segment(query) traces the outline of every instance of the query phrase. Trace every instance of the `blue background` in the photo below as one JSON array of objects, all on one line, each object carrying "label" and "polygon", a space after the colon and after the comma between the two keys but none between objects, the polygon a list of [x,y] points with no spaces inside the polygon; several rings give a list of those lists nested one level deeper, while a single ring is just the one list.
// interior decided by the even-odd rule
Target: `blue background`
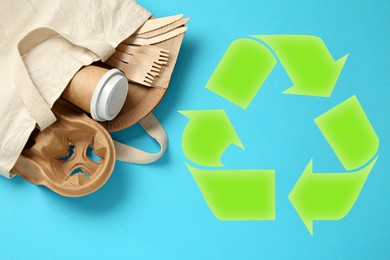
[{"label": "blue background", "polygon": [[[61,258],[84,259],[122,258],[145,259],[379,259],[390,259],[390,188],[389,162],[390,154],[389,86],[390,50],[390,1],[382,1],[269,1],[249,0],[245,1],[221,0],[216,1],[140,0],[139,2],[157,16],[165,16],[180,13],[192,18],[182,49],[168,94],[156,111],[170,137],[170,145],[166,155],[158,162],[148,166],[131,165],[118,162],[111,178],[103,188],[89,196],[75,199],[63,198],[45,188],[35,186],[17,177],[12,180],[0,179],[0,259],[57,259]],[[205,84],[231,41],[251,34],[305,34],[318,36],[323,39],[335,59],[350,54],[331,99],[285,95],[280,93],[291,86],[291,82],[279,63],[248,109],[244,111],[204,88]],[[181,146],[181,134],[188,120],[176,111],[188,109],[226,109],[246,149],[230,147],[223,157],[223,161],[229,169],[276,168],[276,221],[255,221],[223,222],[216,219],[209,210],[196,184],[184,164],[185,160]],[[380,139],[379,160],[370,175],[356,203],[348,215],[340,221],[320,221],[314,223],[314,238],[309,234],[287,197],[309,160],[314,157],[314,170],[321,172],[343,171],[341,165],[313,121],[316,117],[354,94],[358,97]],[[131,129],[115,134],[116,139],[157,152],[157,145],[147,138],[138,125]]]}]

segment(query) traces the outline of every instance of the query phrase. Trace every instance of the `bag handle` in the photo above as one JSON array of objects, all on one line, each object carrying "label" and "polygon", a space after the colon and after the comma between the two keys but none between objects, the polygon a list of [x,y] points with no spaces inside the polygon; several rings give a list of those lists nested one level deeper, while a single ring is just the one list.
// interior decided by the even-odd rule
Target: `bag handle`
[{"label": "bag handle", "polygon": [[156,161],[161,158],[164,154],[167,148],[168,144],[168,139],[166,133],[164,129],[158,120],[153,113],[151,113],[139,122],[149,136],[150,136],[159,143],[160,147],[160,151],[158,153],[152,154],[130,146],[124,144],[116,141],[114,141],[115,148],[116,152],[117,160],[124,162],[132,163],[137,164],[149,164]]},{"label": "bag handle", "polygon": [[115,52],[115,48],[108,43],[104,42],[88,41],[83,41],[82,43],[77,39],[47,27],[42,27],[34,30],[29,33],[18,43],[17,48],[18,53],[15,66],[15,71],[19,74],[14,76],[14,80],[16,88],[24,104],[33,118],[37,123],[39,129],[42,131],[55,122],[56,118],[49,105],[34,84],[27,69],[22,57],[29,51],[43,42],[51,38],[59,35],[69,41],[73,44],[88,49],[95,55],[94,59],[106,60]]}]

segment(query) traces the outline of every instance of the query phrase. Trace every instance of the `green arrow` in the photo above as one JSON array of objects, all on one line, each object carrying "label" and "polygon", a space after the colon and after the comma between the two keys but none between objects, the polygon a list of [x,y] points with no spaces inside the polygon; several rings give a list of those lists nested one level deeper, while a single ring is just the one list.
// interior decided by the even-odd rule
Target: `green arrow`
[{"label": "green arrow", "polygon": [[339,220],[345,217],[352,208],[362,189],[368,176],[376,162],[378,157],[376,157],[369,165],[362,169],[348,173],[313,173],[312,166],[312,161],[310,161],[297,183],[289,195],[289,199],[309,231],[313,236],[313,220]]},{"label": "green arrow", "polygon": [[193,111],[178,111],[182,114],[190,119],[190,121],[185,128],[182,137],[182,144],[184,153],[188,159],[197,164],[203,166],[223,166],[220,159],[225,150],[232,144],[234,144],[243,149],[244,148],[227,115],[224,110],[195,110]]},{"label": "green arrow", "polygon": [[275,220],[275,170],[204,170],[198,169],[187,164],[187,166],[201,191],[210,209],[217,218],[221,220]]},{"label": "green arrow", "polygon": [[247,108],[273,69],[277,62],[275,58],[269,49],[256,41],[249,39],[239,39],[231,43],[208,82],[206,88],[210,90],[244,109]]},{"label": "green arrow", "polygon": [[284,67],[294,85],[283,93],[287,94],[291,94],[315,96],[330,97],[348,56],[348,54],[336,61],[335,61],[321,38],[313,36],[299,35],[259,35],[254,37],[263,41],[270,46],[277,56]]},{"label": "green arrow", "polygon": [[352,170],[360,167],[364,165],[375,156],[379,148],[379,139],[369,120],[356,96],[352,96],[352,97],[341,103],[315,119],[315,122],[346,170]]}]

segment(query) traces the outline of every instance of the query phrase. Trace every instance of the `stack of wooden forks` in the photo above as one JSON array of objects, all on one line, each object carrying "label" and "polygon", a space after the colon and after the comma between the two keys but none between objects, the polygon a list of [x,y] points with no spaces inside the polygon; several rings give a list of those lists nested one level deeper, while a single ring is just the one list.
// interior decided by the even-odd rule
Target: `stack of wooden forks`
[{"label": "stack of wooden forks", "polygon": [[132,82],[137,83],[149,87],[154,87],[154,83],[156,79],[160,74],[163,69],[169,62],[169,51],[165,50],[154,45],[173,38],[181,34],[184,34],[187,29],[185,25],[189,20],[189,18],[183,18],[182,14],[173,16],[155,19],[154,18],[150,19],[133,35],[127,39],[116,48],[116,51],[105,63],[122,71],[131,83]]}]

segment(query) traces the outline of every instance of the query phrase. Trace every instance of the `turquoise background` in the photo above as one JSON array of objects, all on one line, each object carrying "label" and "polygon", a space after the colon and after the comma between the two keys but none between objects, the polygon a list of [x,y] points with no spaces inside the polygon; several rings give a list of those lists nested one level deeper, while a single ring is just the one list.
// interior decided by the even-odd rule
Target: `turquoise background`
[{"label": "turquoise background", "polygon": [[[141,166],[118,163],[111,178],[103,188],[90,196],[74,199],[61,197],[43,187],[35,186],[16,177],[12,180],[0,179],[0,259],[183,259],[390,259],[390,253],[390,174],[390,122],[389,118],[390,84],[390,1],[382,1],[266,1],[252,0],[242,1],[222,0],[215,1],[142,0],[138,1],[157,16],[165,16],[180,13],[192,18],[182,49],[168,94],[156,111],[170,138],[170,145],[166,154],[160,161],[149,166]],[[285,95],[280,93],[291,86],[291,82],[279,63],[246,112],[204,88],[205,84],[228,46],[233,40],[251,34],[305,34],[321,36],[335,59],[350,54],[331,99]],[[226,109],[246,149],[230,147],[222,159],[228,169],[276,168],[276,221],[251,221],[223,222],[216,219],[209,210],[196,184],[184,164],[185,160],[181,147],[181,134],[188,120],[176,111],[187,109]],[[314,158],[314,170],[321,172],[343,171],[342,166],[314,123],[313,119],[354,94],[358,97],[380,139],[379,160],[370,175],[355,205],[347,216],[339,221],[320,221],[314,223],[314,238],[309,234],[287,197],[310,159]],[[147,138],[140,126],[113,135],[116,139],[157,152],[157,145]]]}]

